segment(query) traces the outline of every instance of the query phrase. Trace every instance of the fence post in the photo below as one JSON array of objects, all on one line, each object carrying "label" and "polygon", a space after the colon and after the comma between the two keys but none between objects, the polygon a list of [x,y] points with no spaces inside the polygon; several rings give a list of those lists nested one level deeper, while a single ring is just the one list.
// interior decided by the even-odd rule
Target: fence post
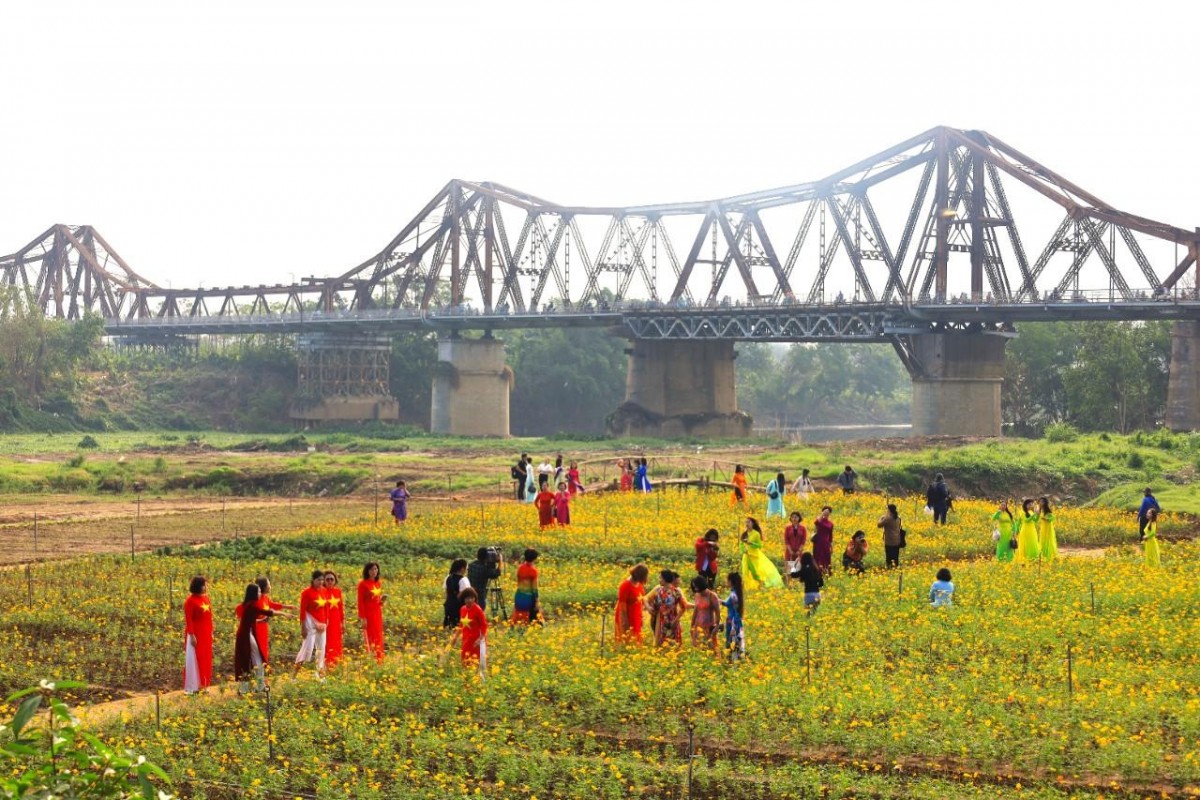
[{"label": "fence post", "polygon": [[903,570],[901,569],[898,576],[898,597],[902,596],[903,590]]},{"label": "fence post", "polygon": [[607,615],[602,613],[601,617],[602,621],[600,644],[600,655],[603,656],[605,647],[605,638]]},{"label": "fence post", "polygon": [[161,712],[160,693],[157,689],[155,692],[155,707],[156,725],[156,729],[161,729]]},{"label": "fence post", "polygon": [[224,531],[226,527],[226,498],[222,496],[221,503],[221,530]]},{"label": "fence post", "polygon": [[29,608],[32,608],[33,602],[33,584],[31,566],[32,565],[26,564],[26,577],[27,581],[28,603]]},{"label": "fence post", "polygon": [[268,685],[264,690],[266,698],[266,712],[268,751],[268,757],[271,762],[275,760],[273,737],[273,710],[271,698],[271,691]]},{"label": "fence post", "polygon": [[376,481],[374,485],[374,524],[377,528],[379,524],[379,494],[378,481]]},{"label": "fence post", "polygon": [[806,673],[806,678],[807,682],[811,683],[811,658],[810,635],[810,628],[806,627],[805,634],[805,651]]},{"label": "fence post", "polygon": [[135,527],[132,523],[130,526],[130,548],[131,562],[135,560]]},{"label": "fence post", "polygon": [[173,573],[168,575],[168,606],[169,610],[173,610],[173,581],[174,577]]},{"label": "fence post", "polygon": [[1071,645],[1069,642],[1066,647],[1067,659],[1067,685],[1069,698],[1073,700],[1073,657]]},{"label": "fence post", "polygon": [[1094,581],[1090,585],[1091,607],[1091,611],[1094,616],[1096,612],[1095,595]]},{"label": "fence post", "polygon": [[690,721],[687,723],[688,739],[688,745],[687,754],[688,760],[687,783],[687,794],[688,800],[692,799],[693,766],[695,758],[694,741],[694,722]]}]

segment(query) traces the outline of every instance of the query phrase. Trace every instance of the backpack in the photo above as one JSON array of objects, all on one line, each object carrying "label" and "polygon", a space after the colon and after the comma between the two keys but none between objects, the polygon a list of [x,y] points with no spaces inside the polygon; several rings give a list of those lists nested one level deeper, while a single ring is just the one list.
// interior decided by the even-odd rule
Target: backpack
[{"label": "backpack", "polygon": [[510,468],[511,479],[515,480],[520,480],[522,476],[516,466]]}]

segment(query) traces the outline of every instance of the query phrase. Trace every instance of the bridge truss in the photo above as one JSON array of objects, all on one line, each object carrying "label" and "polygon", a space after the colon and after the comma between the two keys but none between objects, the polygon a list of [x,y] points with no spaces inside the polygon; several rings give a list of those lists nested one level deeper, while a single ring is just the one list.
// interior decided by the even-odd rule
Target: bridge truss
[{"label": "bridge truss", "polygon": [[307,278],[295,285],[165,289],[139,276],[89,227],[56,226],[13,255],[0,258],[1,279],[32,292],[48,315],[71,319],[93,312],[110,320],[109,328],[168,326],[180,332],[238,332],[281,325],[288,330],[322,327],[523,327],[534,324],[624,324],[638,335],[705,339],[713,331],[736,338],[881,338],[906,319],[944,324],[1001,324],[1024,318],[1145,318],[1163,307],[1153,301],[1167,298],[1177,316],[1195,314],[1193,287],[1184,292],[1179,280],[1197,263],[1200,229],[1191,231],[1123,212],[985,132],[937,127],[818,181],[711,201],[631,207],[598,207],[561,205],[494,183],[451,180],[376,256],[337,276]]}]

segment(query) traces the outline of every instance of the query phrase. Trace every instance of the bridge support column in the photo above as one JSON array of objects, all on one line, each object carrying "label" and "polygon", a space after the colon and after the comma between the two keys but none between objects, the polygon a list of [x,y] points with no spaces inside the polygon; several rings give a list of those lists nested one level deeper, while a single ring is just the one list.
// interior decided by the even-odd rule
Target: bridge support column
[{"label": "bridge support column", "polygon": [[391,341],[388,335],[311,333],[300,335],[297,340],[298,360],[298,385],[290,411],[292,419],[308,423],[375,420],[394,421],[399,418],[399,404],[389,390]]},{"label": "bridge support column", "polygon": [[610,433],[620,436],[650,436],[664,438],[695,436],[719,438],[746,437],[751,433],[751,416],[737,409],[734,364],[735,355],[733,341],[634,340],[632,348],[627,349],[628,359],[625,402],[607,419]]},{"label": "bridge support column", "polygon": [[485,436],[506,437],[510,435],[510,412],[509,399],[512,374],[505,362],[505,347],[502,341],[488,337],[480,339],[445,338],[438,341],[438,360],[432,386],[431,432],[465,436]]},{"label": "bridge support column", "polygon": [[1200,322],[1188,320],[1175,322],[1172,327],[1171,356],[1165,424],[1171,431],[1191,431],[1200,430]]},{"label": "bridge support column", "polygon": [[1005,346],[1008,339],[995,335],[960,333],[915,335],[908,339],[916,364],[908,366],[913,377],[912,432],[915,437],[935,435],[996,437],[1001,435],[1001,386],[1005,370]]}]

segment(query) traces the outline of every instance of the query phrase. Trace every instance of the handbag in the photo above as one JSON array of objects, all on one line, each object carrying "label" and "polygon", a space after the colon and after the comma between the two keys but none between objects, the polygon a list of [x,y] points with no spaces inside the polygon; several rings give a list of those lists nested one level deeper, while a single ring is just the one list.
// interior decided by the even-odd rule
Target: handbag
[{"label": "handbag", "polygon": [[999,527],[994,527],[992,534],[992,542],[998,542],[1001,537],[1001,533]]},{"label": "handbag", "polygon": [[1018,540],[1016,536],[1012,536],[1009,540],[1009,545],[1010,549],[1016,550],[1018,547]]},{"label": "handbag", "polygon": [[904,549],[907,545],[907,534],[905,529],[901,527],[900,532],[900,538],[899,547]]}]

